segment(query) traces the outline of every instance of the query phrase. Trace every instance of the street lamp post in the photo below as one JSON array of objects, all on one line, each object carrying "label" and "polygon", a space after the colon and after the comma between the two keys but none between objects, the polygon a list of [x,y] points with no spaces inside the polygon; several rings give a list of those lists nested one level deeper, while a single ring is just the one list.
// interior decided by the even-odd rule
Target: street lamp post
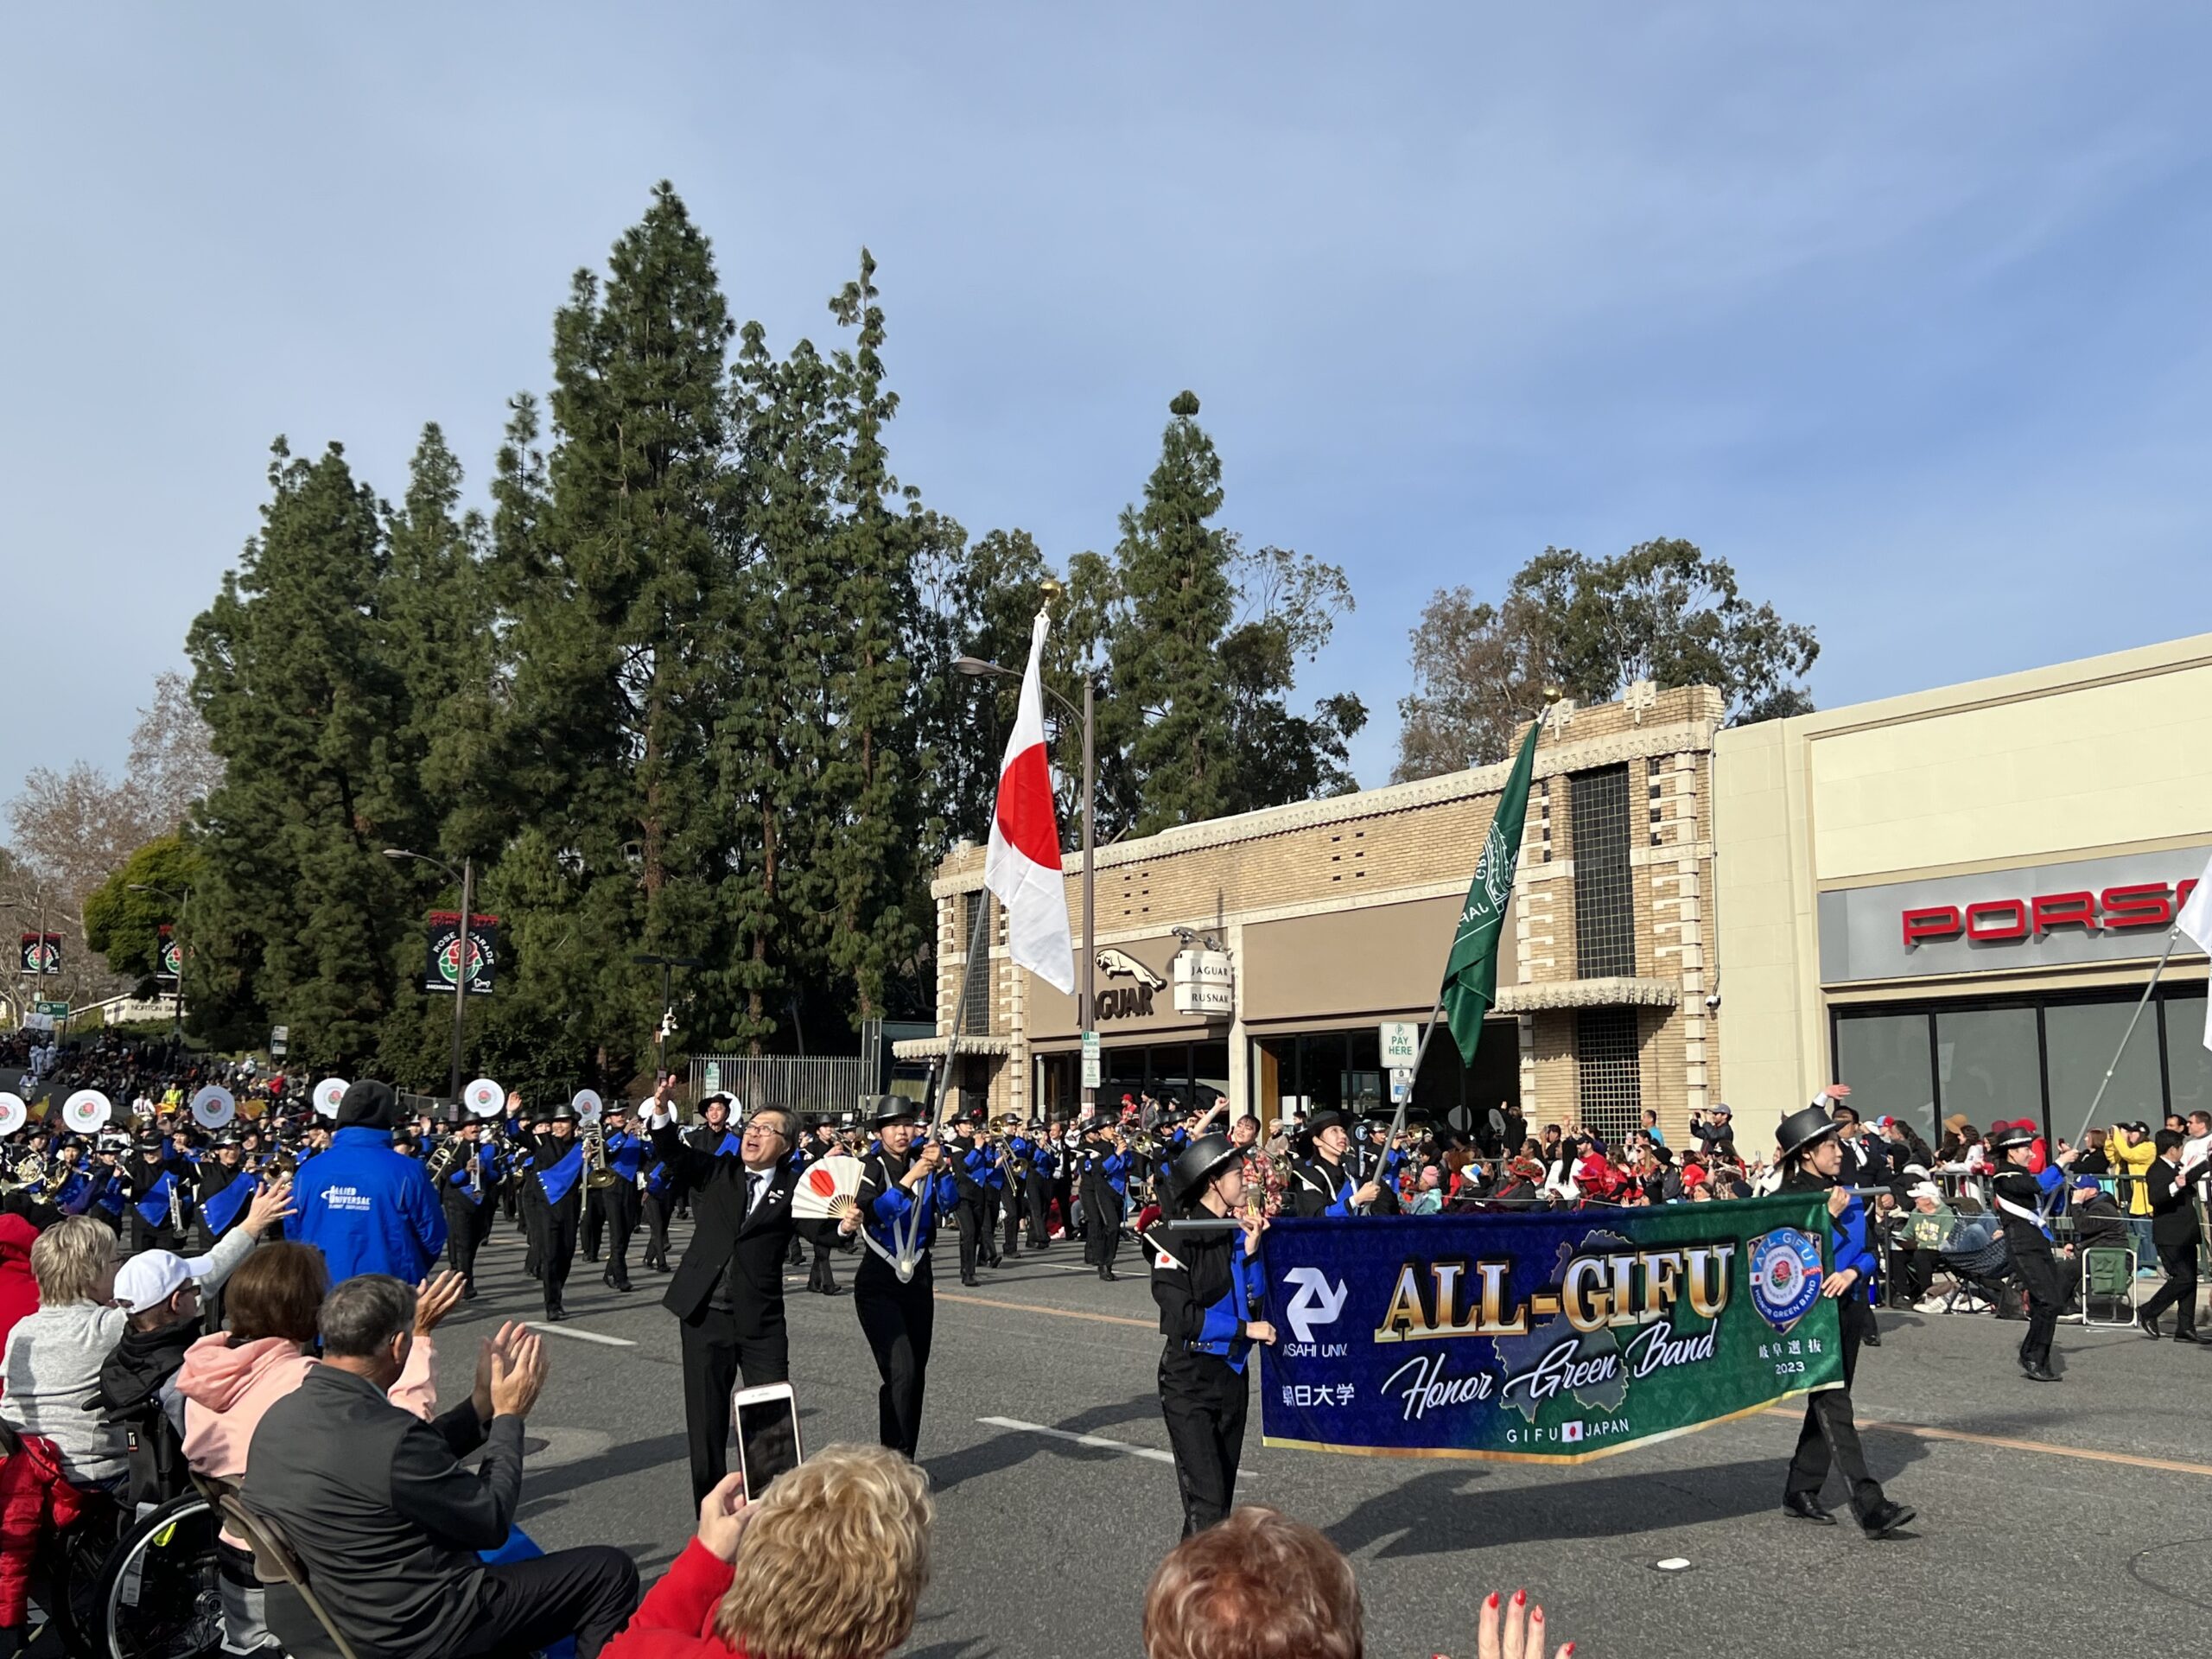
[{"label": "street lamp post", "polygon": [[[178,955],[178,967],[174,1000],[175,1038],[180,1047],[183,1041],[182,1026],[185,1001],[184,966],[186,958],[184,932],[187,920],[191,888],[188,886],[181,895],[154,884],[128,884],[130,891],[153,894],[168,899],[177,906],[177,920],[174,938]],[[159,976],[159,951],[157,944],[156,969]]]},{"label": "street lamp post", "polygon": [[441,859],[404,849],[387,848],[383,855],[391,860],[414,860],[434,865],[458,883],[461,890],[460,933],[456,949],[453,1033],[450,1061],[450,1097],[458,1105],[462,1091],[465,1003],[473,969],[473,859],[465,856],[459,873]]},{"label": "street lamp post", "polygon": [[[1081,868],[1083,955],[1081,964],[1077,1024],[1086,1046],[1091,1035],[1095,1006],[1094,875],[1096,779],[1095,749],[1095,675],[1085,669],[1081,709],[1049,685],[1041,689],[1080,723],[1082,738],[1083,805]],[[1019,680],[1021,674],[987,660],[963,654],[952,663],[956,671],[971,677],[1003,677]],[[1096,1086],[1085,1082],[1081,1091],[1086,1114],[1096,1108]]]}]

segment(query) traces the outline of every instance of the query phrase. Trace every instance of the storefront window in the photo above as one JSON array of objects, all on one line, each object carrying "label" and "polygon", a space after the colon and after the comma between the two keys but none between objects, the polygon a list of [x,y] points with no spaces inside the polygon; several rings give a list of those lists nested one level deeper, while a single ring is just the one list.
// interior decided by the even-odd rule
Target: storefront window
[{"label": "storefront window", "polygon": [[[2138,1006],[2134,1000],[2055,1004],[2044,1009],[2050,1125],[2054,1133],[2070,1141],[2078,1139],[2091,1106]],[[2143,1120],[2158,1125],[2163,1116],[2162,1077],[2152,1010],[2145,1010],[2097,1107],[2098,1127],[2123,1120]]]},{"label": "storefront window", "polygon": [[1884,1115],[1895,1116],[1912,1127],[1933,1146],[1940,1141],[1931,1077],[1929,1016],[1923,1013],[1909,1014],[1848,1014],[1839,1016],[1836,1029],[1838,1078],[1852,1089],[1852,1103],[1867,1122]]},{"label": "storefront window", "polygon": [[2170,1109],[2183,1115],[2198,1110],[2212,1111],[2212,1050],[2205,1046],[2207,998],[2201,995],[2168,997],[2162,1006]]},{"label": "storefront window", "polygon": [[2029,1007],[1940,1010],[1936,1016],[1936,1061],[1944,1114],[1963,1113],[1979,1128],[1999,1120],[2040,1119],[2044,1102],[2035,1009]]},{"label": "storefront window", "polygon": [[1346,1101],[1347,1043],[1345,1033],[1326,1033],[1304,1037],[1301,1061],[1304,1094],[1308,1097],[1312,1110],[1342,1109]]},{"label": "storefront window", "polygon": [[[1217,1096],[1226,1095],[1228,1089],[1229,1052],[1227,1041],[1192,1044],[1191,1050],[1190,1069],[1195,1087],[1192,1101],[1197,1109],[1203,1110]],[[1216,1127],[1225,1128],[1225,1122],[1217,1119]]]}]

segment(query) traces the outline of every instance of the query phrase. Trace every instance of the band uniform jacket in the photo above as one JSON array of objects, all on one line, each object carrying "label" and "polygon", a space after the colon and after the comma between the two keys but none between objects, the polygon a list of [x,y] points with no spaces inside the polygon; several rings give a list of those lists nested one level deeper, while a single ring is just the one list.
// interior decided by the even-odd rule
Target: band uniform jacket
[{"label": "band uniform jacket", "polygon": [[789,1157],[778,1161],[759,1204],[747,1214],[749,1184],[741,1158],[702,1152],[690,1145],[673,1125],[651,1131],[654,1151],[671,1170],[671,1198],[689,1192],[695,1229],[662,1301],[683,1319],[695,1319],[711,1296],[726,1266],[729,1269],[732,1306],[739,1338],[749,1340],[761,1336],[772,1317],[780,1319],[784,1304],[782,1269],[797,1227],[790,1205],[798,1171]]}]

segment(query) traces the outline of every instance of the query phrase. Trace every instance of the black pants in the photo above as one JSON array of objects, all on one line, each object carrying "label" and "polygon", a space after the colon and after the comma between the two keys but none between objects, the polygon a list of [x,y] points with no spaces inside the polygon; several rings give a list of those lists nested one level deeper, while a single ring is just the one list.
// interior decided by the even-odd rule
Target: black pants
[{"label": "black pants", "polygon": [[1049,1209],[1052,1193],[1049,1178],[1033,1175],[1025,1187],[1028,1242],[1032,1249],[1042,1249],[1049,1247],[1050,1240]]},{"label": "black pants", "polygon": [[476,1257],[489,1222],[490,1205],[475,1204],[456,1191],[444,1195],[442,1205],[448,1229],[447,1260],[450,1268],[461,1274],[472,1287],[474,1282]]},{"label": "black pants", "polygon": [[696,1318],[681,1321],[681,1356],[688,1442],[695,1505],[727,1475],[733,1390],[740,1376],[750,1387],[789,1380],[787,1331],[780,1306],[771,1319],[764,1319],[758,1337],[740,1338],[733,1313],[709,1304]]},{"label": "black pants", "polygon": [[586,1186],[584,1205],[581,1218],[580,1241],[583,1255],[588,1262],[595,1262],[601,1257],[604,1217],[601,1205],[596,1201],[597,1192]]},{"label": "black pants", "polygon": [[1857,1432],[1850,1394],[1860,1343],[1874,1320],[1862,1297],[1848,1294],[1838,1300],[1845,1386],[1810,1394],[1798,1444],[1789,1465],[1784,1494],[1817,1497],[1833,1465],[1843,1473],[1849,1489],[1849,1503],[1855,1516],[1863,1522],[1884,1501],[1883,1491],[1868,1471]]},{"label": "black pants", "polygon": [[[524,1270],[532,1279],[543,1280],[545,1227],[545,1205],[541,1193],[524,1197],[519,1203],[519,1224],[525,1240]],[[523,1179],[534,1186],[537,1183],[535,1175],[524,1173]]]},{"label": "black pants", "polygon": [[619,1288],[629,1287],[628,1251],[639,1219],[639,1196],[633,1182],[621,1181],[588,1195],[604,1219],[606,1243],[607,1279]]},{"label": "black pants", "polygon": [[979,1242],[984,1236],[987,1225],[984,1198],[979,1196],[961,1198],[955,1207],[954,1216],[958,1240],[958,1255],[961,1282],[967,1285],[974,1281],[978,1260]]},{"label": "black pants", "polygon": [[640,1599],[636,1565],[622,1549],[607,1546],[586,1546],[484,1568],[481,1605],[476,1622],[450,1653],[455,1659],[531,1653],[573,1634],[581,1659],[592,1659],[627,1621]]},{"label": "black pants", "polygon": [[1249,1395],[1247,1377],[1217,1357],[1171,1349],[1163,1355],[1159,1371],[1160,1400],[1183,1505],[1183,1538],[1224,1521],[1232,1505],[1243,1439]]},{"label": "black pants", "polygon": [[[157,1224],[149,1224],[133,1204],[126,1202],[123,1215],[123,1239],[125,1254],[134,1254],[157,1249],[181,1255],[187,1253],[186,1231],[170,1227],[166,1218]],[[190,1211],[181,1207],[179,1213],[188,1217]]]},{"label": "black pants", "polygon": [[817,1236],[811,1244],[812,1256],[808,1287],[810,1292],[836,1294],[838,1288],[830,1255],[832,1246],[827,1238]]},{"label": "black pants", "polygon": [[880,1373],[879,1415],[880,1444],[913,1459],[918,1446],[927,1366],[933,1329],[933,1285],[930,1261],[924,1255],[909,1282],[901,1285],[893,1269],[871,1252],[861,1262],[856,1273],[853,1292],[857,1315]]},{"label": "black pants", "polygon": [[558,1205],[545,1207],[540,1226],[541,1274],[548,1317],[563,1310],[563,1292],[575,1255],[580,1205],[573,1192]]},{"label": "black pants", "polygon": [[2056,1325],[2068,1297],[2063,1279],[2046,1242],[2042,1249],[2014,1248],[2013,1265],[2027,1293],[2027,1329],[2018,1353],[2024,1364],[2049,1365]]},{"label": "black pants", "polygon": [[1912,1247],[1901,1247],[1893,1256],[1893,1298],[1914,1303],[1927,1295],[1931,1288],[1937,1262],[1936,1252]]},{"label": "black pants", "polygon": [[1002,1225],[1001,1249],[1004,1255],[1011,1256],[1019,1255],[1019,1238],[1021,1224],[1022,1197],[1021,1192],[1010,1186],[1004,1195],[994,1194],[993,1205],[999,1211]]},{"label": "black pants", "polygon": [[669,1206],[665,1198],[648,1192],[640,1197],[640,1212],[647,1234],[644,1261],[645,1266],[668,1271],[668,1239]]},{"label": "black pants", "polygon": [[2142,1305],[2139,1315],[2145,1328],[2153,1325],[2170,1306],[2177,1308],[2176,1331],[2192,1333],[2195,1330],[2197,1293],[2197,1242],[2193,1236],[2158,1249],[2159,1262],[2167,1276],[2162,1287]]},{"label": "black pants", "polygon": [[1118,1249],[1122,1210],[1121,1198],[1109,1189],[1087,1188],[1083,1194],[1084,1252],[1085,1263],[1097,1267],[1103,1274],[1110,1270]]}]

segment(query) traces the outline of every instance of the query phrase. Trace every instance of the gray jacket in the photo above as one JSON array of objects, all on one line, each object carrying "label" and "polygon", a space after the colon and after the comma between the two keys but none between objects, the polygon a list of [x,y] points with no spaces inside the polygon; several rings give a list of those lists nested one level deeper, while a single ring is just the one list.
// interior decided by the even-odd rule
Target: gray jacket
[{"label": "gray jacket", "polygon": [[[433,1659],[453,1651],[479,1618],[486,1578],[477,1551],[495,1549],[506,1540],[521,1490],[524,1420],[502,1414],[486,1427],[467,1399],[429,1423],[392,1403],[369,1381],[329,1364],[318,1364],[296,1391],[270,1408],[254,1433],[241,1495],[248,1509],[276,1521],[298,1551],[316,1592],[363,1659]],[[486,1455],[474,1472],[456,1460],[481,1446]]]}]

